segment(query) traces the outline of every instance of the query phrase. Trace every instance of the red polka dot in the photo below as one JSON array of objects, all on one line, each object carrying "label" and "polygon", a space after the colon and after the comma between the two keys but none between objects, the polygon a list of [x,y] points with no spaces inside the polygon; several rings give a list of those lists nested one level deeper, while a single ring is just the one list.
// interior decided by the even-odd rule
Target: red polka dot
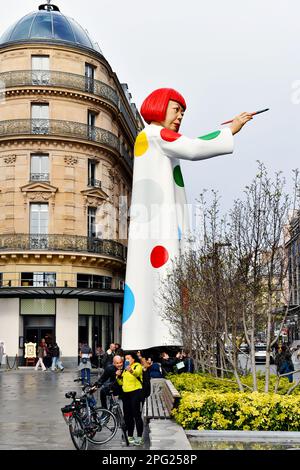
[{"label": "red polka dot", "polygon": [[171,130],[164,128],[160,131],[161,138],[166,141],[171,142],[175,141],[176,140],[180,137],[181,137],[181,134],[175,132]]},{"label": "red polka dot", "polygon": [[151,253],[150,258],[151,263],[154,268],[159,268],[165,264],[168,260],[169,259],[169,255],[167,249],[162,246],[157,246],[155,247],[154,247]]}]

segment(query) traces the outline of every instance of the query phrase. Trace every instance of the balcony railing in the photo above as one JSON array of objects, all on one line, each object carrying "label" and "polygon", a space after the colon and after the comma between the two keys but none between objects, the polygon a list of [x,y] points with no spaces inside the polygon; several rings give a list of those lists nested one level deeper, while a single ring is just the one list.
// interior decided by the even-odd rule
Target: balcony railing
[{"label": "balcony railing", "polygon": [[75,138],[87,140],[106,145],[116,150],[120,151],[120,146],[118,138],[112,133],[104,129],[93,126],[89,126],[82,123],[71,121],[47,119],[18,119],[14,120],[0,121],[0,137],[14,135],[44,135],[67,136]]},{"label": "balcony railing", "polygon": [[[103,275],[103,280],[98,279],[94,280],[92,275],[90,280],[86,281],[79,280],[77,273],[59,272],[60,273],[35,272],[31,273],[27,272],[1,272],[0,286],[1,288],[12,287],[50,287],[71,288],[101,290],[112,290],[112,285],[111,278],[106,278]],[[95,277],[99,278],[102,276],[97,276]],[[119,290],[118,288],[113,290]]]},{"label": "balcony railing", "polygon": [[47,70],[22,70],[20,71],[15,71],[0,73],[0,82],[3,88],[11,88],[27,86],[32,86],[55,87],[72,89],[93,94],[113,103],[120,111],[129,127],[133,136],[135,137],[137,132],[134,120],[129,114],[125,106],[114,89],[108,85],[98,80],[92,79],[81,75],[64,72]]},{"label": "balcony railing", "polygon": [[49,181],[49,173],[31,173],[30,176],[30,181]]},{"label": "balcony railing", "polygon": [[0,237],[0,252],[7,251],[46,251],[60,251],[83,252],[93,253],[116,258],[125,261],[127,248],[119,242],[112,240],[85,237],[73,235],[73,236],[50,234],[2,234]]},{"label": "balcony railing", "polygon": [[89,178],[88,181],[88,186],[97,188],[101,188],[101,181],[98,180],[94,178]]},{"label": "balcony railing", "polygon": [[18,120],[14,120],[0,121],[0,138],[3,137],[21,135],[38,135],[63,136],[96,142],[98,144],[102,144],[118,151],[130,167],[131,169],[133,166],[133,161],[120,143],[117,137],[112,133],[104,129],[93,126],[89,126],[85,124],[71,121],[46,119],[20,119]]},{"label": "balcony railing", "polygon": [[1,73],[0,78],[3,88],[12,88],[22,86],[44,86],[66,88],[92,93],[113,103],[118,107],[119,98],[116,92],[113,88],[101,81],[91,79],[82,75],[64,72],[47,70],[20,70]]}]

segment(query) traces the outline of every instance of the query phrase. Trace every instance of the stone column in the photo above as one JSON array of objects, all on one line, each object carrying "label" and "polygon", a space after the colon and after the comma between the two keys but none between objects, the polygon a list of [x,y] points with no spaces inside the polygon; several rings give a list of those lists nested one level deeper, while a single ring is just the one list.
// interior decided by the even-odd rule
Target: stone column
[{"label": "stone column", "polygon": [[78,364],[78,299],[57,299],[56,301],[56,339],[61,351],[61,358],[64,366],[69,367],[76,368]]},{"label": "stone column", "polygon": [[10,364],[15,357],[15,356],[19,351],[19,336],[23,336],[23,330],[21,333],[19,330],[19,298],[0,298],[0,341],[4,341],[4,351],[8,356]]}]

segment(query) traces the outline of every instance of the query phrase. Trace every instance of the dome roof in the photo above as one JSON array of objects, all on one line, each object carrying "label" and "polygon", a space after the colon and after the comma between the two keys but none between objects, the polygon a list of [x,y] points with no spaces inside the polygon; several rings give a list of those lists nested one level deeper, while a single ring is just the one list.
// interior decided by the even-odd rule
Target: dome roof
[{"label": "dome roof", "polygon": [[34,42],[38,41],[53,42],[57,43],[61,42],[76,46],[85,47],[101,52],[98,44],[93,42],[87,32],[73,19],[62,14],[57,6],[47,3],[40,6],[38,11],[26,15],[11,26],[7,30],[0,38],[0,46],[8,43],[19,42]]}]

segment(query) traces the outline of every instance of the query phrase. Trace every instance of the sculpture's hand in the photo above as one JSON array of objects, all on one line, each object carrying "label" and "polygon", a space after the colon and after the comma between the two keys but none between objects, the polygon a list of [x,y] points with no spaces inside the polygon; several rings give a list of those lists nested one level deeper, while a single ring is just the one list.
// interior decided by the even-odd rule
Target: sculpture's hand
[{"label": "sculpture's hand", "polygon": [[249,120],[253,119],[253,117],[251,113],[243,112],[234,118],[232,124],[231,122],[230,128],[232,132],[233,135],[239,132],[242,128]]}]

